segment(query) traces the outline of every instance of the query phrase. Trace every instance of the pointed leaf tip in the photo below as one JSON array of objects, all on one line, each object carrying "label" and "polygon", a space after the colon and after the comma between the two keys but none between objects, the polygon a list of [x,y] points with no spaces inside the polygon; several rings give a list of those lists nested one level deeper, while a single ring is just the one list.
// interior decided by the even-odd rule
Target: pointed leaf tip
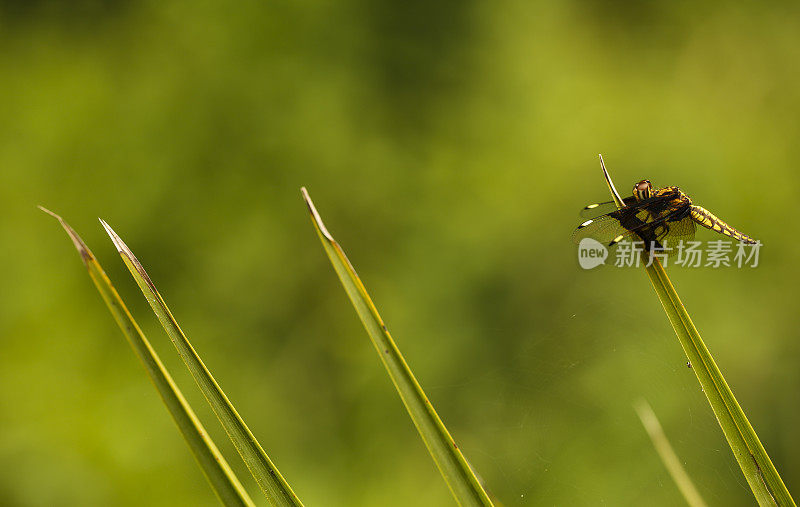
[{"label": "pointed leaf tip", "polygon": [[143,267],[131,250],[107,223],[102,218],[98,218],[104,228],[111,239],[115,247],[121,255],[129,260],[134,268],[155,293],[158,293],[153,283]]},{"label": "pointed leaf tip", "polygon": [[121,255],[128,257],[138,268],[142,268],[140,264],[133,253],[125,243],[119,236],[110,226],[110,225],[101,218],[98,218],[104,228],[111,239],[115,247]]},{"label": "pointed leaf tip", "polygon": [[37,208],[53,217],[57,219],[60,219],[61,217],[55,213],[48,209],[40,205],[37,205]]},{"label": "pointed leaf tip", "polygon": [[111,239],[114,245],[118,252],[122,254],[126,253],[127,247],[121,239],[109,225],[103,219],[98,217],[98,219],[105,230]]},{"label": "pointed leaf tip", "polygon": [[320,231],[327,240],[331,242],[335,242],[332,236],[328,231],[324,224],[311,199],[305,187],[301,187],[301,192],[306,203],[313,220]]},{"label": "pointed leaf tip", "polygon": [[60,224],[70,238],[81,256],[82,261],[86,264],[94,258],[94,256],[80,237],[64,219],[59,215],[40,205],[37,208],[58,220]]},{"label": "pointed leaf tip", "polygon": [[618,207],[623,207],[624,203],[622,198],[617,190],[614,185],[604,163],[603,159],[602,154],[598,154],[600,160],[600,164],[608,187],[612,195],[613,200],[615,201]]}]

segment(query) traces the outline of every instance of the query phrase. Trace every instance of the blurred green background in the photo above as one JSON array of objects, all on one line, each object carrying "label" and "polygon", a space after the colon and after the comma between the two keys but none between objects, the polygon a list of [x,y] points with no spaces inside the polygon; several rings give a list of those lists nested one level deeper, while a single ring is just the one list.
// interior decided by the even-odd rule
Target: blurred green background
[{"label": "blurred green background", "polygon": [[[476,1],[122,2],[80,0],[69,3],[42,1],[0,3],[0,225],[4,279],[0,310],[0,504],[12,506],[87,505],[217,505],[216,499],[135,357],[104,307],[65,234],[34,206],[42,204],[65,216],[93,250],[243,481],[246,472],[96,219],[103,216],[136,252],[204,360],[306,505],[449,505],[453,502],[397,396],[316,238],[298,189],[305,184],[330,229],[350,256],[409,363],[465,454],[495,496],[507,505],[679,505],[682,501],[631,407],[640,397],[649,400],[704,498],[712,505],[752,505],[754,501],[643,270],[609,268],[581,271],[570,236],[582,205],[609,198],[596,159],[601,151],[621,191],[644,177],[659,185],[679,185],[698,202],[764,244],[758,269],[668,269],[684,302],[790,490],[800,487],[798,291],[800,245],[792,238],[800,160],[800,6],[793,2],[724,2]],[[246,485],[257,500],[260,494],[251,479]]]}]

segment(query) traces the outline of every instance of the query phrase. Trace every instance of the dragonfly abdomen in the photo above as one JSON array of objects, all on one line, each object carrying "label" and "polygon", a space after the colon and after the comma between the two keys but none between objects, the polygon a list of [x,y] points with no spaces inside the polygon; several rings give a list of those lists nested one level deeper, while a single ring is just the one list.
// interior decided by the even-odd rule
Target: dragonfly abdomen
[{"label": "dragonfly abdomen", "polygon": [[756,240],[744,234],[732,227],[704,208],[696,205],[692,205],[690,211],[691,216],[696,222],[705,227],[733,238],[746,243],[756,243]]}]

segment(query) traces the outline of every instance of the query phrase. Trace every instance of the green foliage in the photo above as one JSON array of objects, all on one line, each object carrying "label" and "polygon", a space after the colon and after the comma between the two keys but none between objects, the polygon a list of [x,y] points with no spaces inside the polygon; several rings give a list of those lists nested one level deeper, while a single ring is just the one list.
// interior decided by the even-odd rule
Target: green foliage
[{"label": "green foliage", "polygon": [[396,345],[363,284],[343,250],[327,230],[304,187],[302,193],[311,215],[312,222],[328,257],[374,346],[423,441],[458,503],[465,506],[492,506],[491,501],[426,395]]},{"label": "green foliage", "polygon": [[302,504],[265,452],[225,394],[183,332],[150,278],[133,253],[104,220],[100,221],[111,238],[120,255],[155,313],[190,372],[228,434],[229,437],[264,493],[273,506],[298,506]]},{"label": "green foliage", "polygon": [[[129,276],[95,221],[98,214],[121,226],[197,349],[302,500],[309,506],[443,506],[453,500],[366,342],[359,322],[321,254],[296,191],[302,184],[312,189],[371,294],[380,294],[381,315],[469,461],[505,505],[678,505],[683,501],[629,406],[642,396],[651,402],[696,488],[711,505],[752,506],[752,495],[661,309],[637,271],[603,267],[583,272],[569,237],[583,205],[607,198],[597,181],[596,152],[605,153],[622,192],[644,177],[661,186],[677,184],[703,206],[764,243],[758,269],[666,269],[790,491],[800,486],[800,404],[790,402],[800,381],[797,310],[800,246],[790,233],[800,181],[797,68],[800,4],[793,2],[601,2],[594,0],[463,2],[197,2],[156,2],[20,2],[0,5],[0,101],[5,121],[0,122],[0,262],[4,267],[0,313],[0,505],[211,506],[217,503],[152,387],[87,282],[67,244],[34,206],[45,203],[70,217],[115,281]],[[152,344],[204,422],[214,418],[167,339]],[[150,311],[133,284],[117,284],[135,315]],[[210,422],[207,429],[226,456],[235,456],[223,430]],[[229,463],[251,493],[258,488],[239,459]],[[156,319],[139,319],[147,337],[162,336]]]},{"label": "green foliage", "polygon": [[[254,504],[199,420],[148,341],[95,257],[76,232],[59,216],[44,208],[39,208],[57,219],[73,242],[95,286],[124,335],[144,366],[149,376],[217,495],[225,506],[254,506]],[[118,438],[126,438],[121,433]]]}]

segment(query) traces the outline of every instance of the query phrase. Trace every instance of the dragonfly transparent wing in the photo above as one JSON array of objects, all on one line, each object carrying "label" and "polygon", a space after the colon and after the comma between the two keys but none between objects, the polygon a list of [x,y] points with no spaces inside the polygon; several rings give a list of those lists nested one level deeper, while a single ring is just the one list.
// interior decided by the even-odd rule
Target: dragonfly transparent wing
[{"label": "dragonfly transparent wing", "polygon": [[660,238],[665,247],[672,248],[677,248],[681,241],[685,244],[685,243],[694,239],[696,228],[696,223],[690,215],[678,221],[668,222],[668,231],[662,234]]},{"label": "dragonfly transparent wing", "polygon": [[609,245],[613,241],[628,237],[635,235],[634,231],[629,230],[623,227],[619,219],[611,215],[606,214],[595,219],[588,220],[579,225],[572,235],[572,239],[576,244],[585,238],[592,238],[605,245]]},{"label": "dragonfly transparent wing", "polygon": [[[587,218],[595,217],[616,211],[618,208],[614,201],[603,202],[591,204],[583,208],[580,213],[580,216]],[[631,196],[624,199],[623,201],[626,206],[630,206],[636,202],[634,197]]]},{"label": "dragonfly transparent wing", "polygon": [[585,221],[573,233],[573,241],[578,243],[583,239],[589,237],[611,246],[624,240],[635,241],[644,240],[649,241],[661,241],[674,233],[677,237],[694,236],[694,223],[690,216],[680,220],[670,220],[683,212],[679,209],[668,209],[657,215],[653,214],[644,207],[635,207],[625,208],[618,211]]}]

